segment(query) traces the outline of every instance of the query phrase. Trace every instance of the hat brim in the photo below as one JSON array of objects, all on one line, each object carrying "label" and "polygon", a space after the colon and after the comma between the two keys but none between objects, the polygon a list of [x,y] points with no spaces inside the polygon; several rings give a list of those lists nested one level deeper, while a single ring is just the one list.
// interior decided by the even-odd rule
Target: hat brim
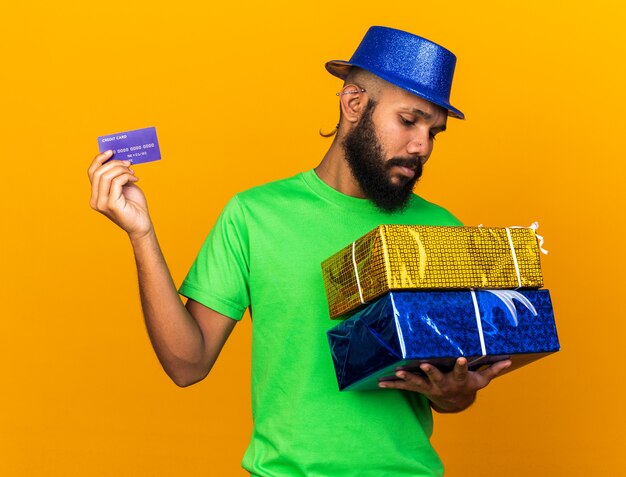
[{"label": "hat brim", "polygon": [[[442,98],[418,90],[405,82],[378,72],[372,73],[386,81],[399,87],[411,93],[443,108],[447,110],[449,116],[460,119],[465,119],[465,115],[461,111],[454,107],[447,101]],[[340,79],[345,80],[351,68],[354,66],[367,70],[368,69],[358,64],[342,60],[332,60],[325,64],[327,71]]]}]

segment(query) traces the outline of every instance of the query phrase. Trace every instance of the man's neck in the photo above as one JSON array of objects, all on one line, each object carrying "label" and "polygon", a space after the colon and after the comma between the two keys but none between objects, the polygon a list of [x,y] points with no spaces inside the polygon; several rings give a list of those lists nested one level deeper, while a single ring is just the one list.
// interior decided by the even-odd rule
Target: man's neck
[{"label": "man's neck", "polygon": [[351,172],[346,160],[344,150],[336,137],[331,146],[318,166],[314,169],[319,178],[329,186],[342,193],[354,197],[361,198],[365,197],[358,184]]}]

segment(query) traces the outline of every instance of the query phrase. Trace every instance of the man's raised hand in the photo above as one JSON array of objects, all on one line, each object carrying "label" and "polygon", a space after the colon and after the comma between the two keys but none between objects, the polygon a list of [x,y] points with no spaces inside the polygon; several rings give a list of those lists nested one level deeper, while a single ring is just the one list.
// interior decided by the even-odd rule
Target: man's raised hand
[{"label": "man's raised hand", "polygon": [[112,155],[112,150],[97,155],[89,166],[88,173],[91,184],[91,193],[90,204],[93,209],[99,211],[127,232],[132,240],[148,235],[152,230],[152,224],[148,213],[147,202],[143,193],[134,183],[139,180],[132,169],[130,161],[109,160]]}]

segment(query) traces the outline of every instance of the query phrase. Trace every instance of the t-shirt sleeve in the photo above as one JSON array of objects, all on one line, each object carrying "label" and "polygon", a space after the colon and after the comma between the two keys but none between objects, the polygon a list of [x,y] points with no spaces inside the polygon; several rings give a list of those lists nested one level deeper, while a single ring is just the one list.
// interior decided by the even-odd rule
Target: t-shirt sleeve
[{"label": "t-shirt sleeve", "polygon": [[234,196],[224,208],[213,228],[206,239],[179,290],[179,294],[196,301],[232,319],[240,320],[250,303],[249,292],[249,244],[245,216],[238,198]]}]

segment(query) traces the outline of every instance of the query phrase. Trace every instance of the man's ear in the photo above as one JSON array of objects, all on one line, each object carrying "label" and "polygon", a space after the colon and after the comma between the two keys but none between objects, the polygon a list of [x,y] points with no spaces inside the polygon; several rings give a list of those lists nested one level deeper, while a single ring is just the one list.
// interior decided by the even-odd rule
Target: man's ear
[{"label": "man's ear", "polygon": [[367,102],[366,93],[362,88],[354,84],[346,84],[339,93],[342,115],[349,123],[357,123],[362,112]]}]

